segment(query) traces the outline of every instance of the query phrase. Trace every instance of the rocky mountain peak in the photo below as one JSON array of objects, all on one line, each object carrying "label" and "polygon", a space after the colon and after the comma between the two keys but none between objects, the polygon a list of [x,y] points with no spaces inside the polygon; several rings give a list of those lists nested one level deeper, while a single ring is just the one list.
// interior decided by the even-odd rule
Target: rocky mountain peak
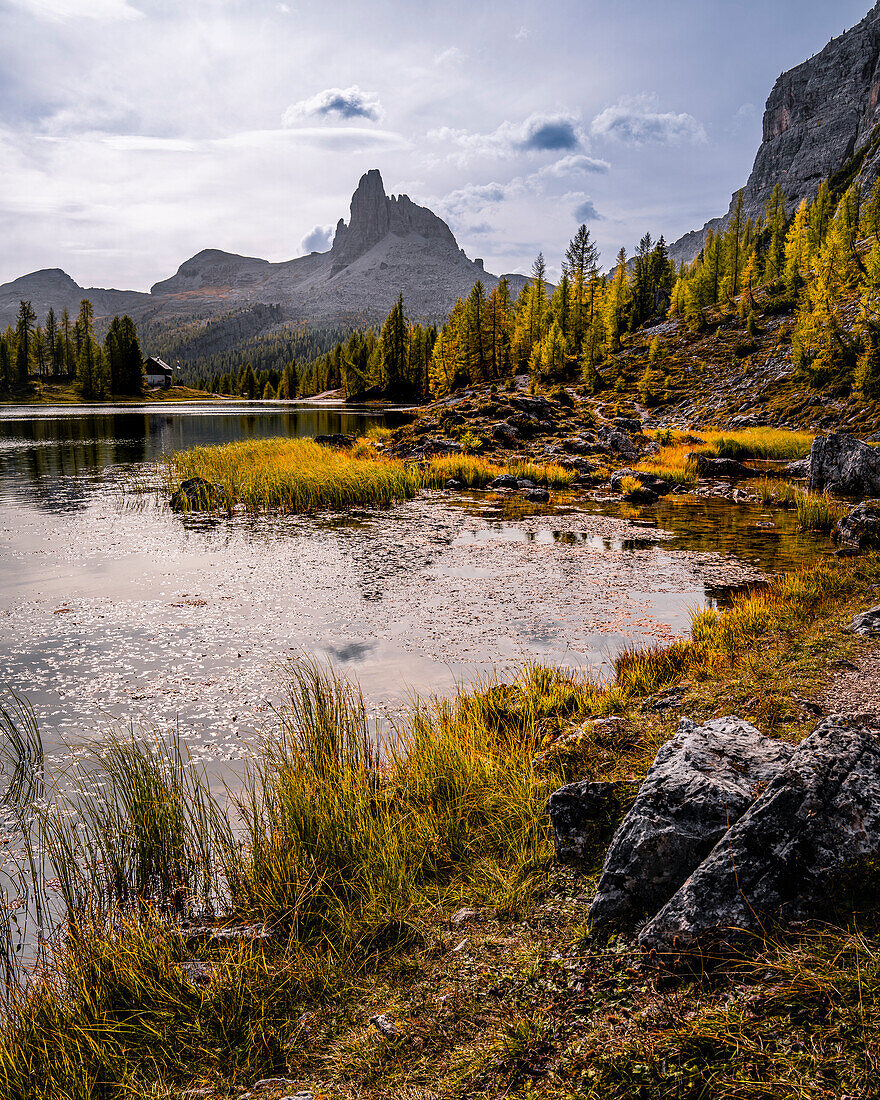
[{"label": "rocky mountain peak", "polygon": [[424,238],[442,241],[457,249],[457,244],[451,231],[444,221],[428,209],[415,204],[405,195],[395,197],[386,195],[381,175],[377,169],[372,169],[363,175],[352,197],[349,223],[339,220],[331,252],[332,274],[339,272],[368,251],[390,234],[403,237],[414,233]]},{"label": "rocky mountain peak", "polygon": [[[821,182],[848,164],[867,187],[880,175],[880,151],[875,135],[880,116],[880,3],[874,5],[861,22],[830,42],[817,54],[779,77],[767,101],[763,124],[763,136],[749,180],[744,187],[744,205],[746,216],[761,217],[776,183],[782,184],[790,214],[804,198],[812,200]],[[677,262],[692,260],[702,248],[707,229],[724,228],[730,213],[681,238],[669,250]]]}]

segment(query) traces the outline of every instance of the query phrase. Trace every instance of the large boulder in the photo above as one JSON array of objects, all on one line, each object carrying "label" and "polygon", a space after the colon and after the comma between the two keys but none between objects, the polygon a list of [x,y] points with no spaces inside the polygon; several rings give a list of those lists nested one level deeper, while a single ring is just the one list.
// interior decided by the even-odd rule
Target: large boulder
[{"label": "large boulder", "polygon": [[809,489],[814,492],[828,491],[850,496],[880,496],[880,451],[847,434],[831,433],[816,438],[813,443],[810,459]]},{"label": "large boulder", "polygon": [[227,493],[223,487],[198,477],[184,481],[171,497],[170,504],[172,511],[180,512],[209,511],[228,508],[229,504]]},{"label": "large boulder", "polygon": [[689,719],[682,720],[677,734],[660,749],[631,809],[617,831],[608,850],[589,918],[595,934],[634,928],[659,911],[752,803],[759,789],[777,774],[794,751],[790,745],[764,737],[752,724],[730,716],[698,725]]},{"label": "large boulder", "polygon": [[880,508],[861,502],[837,523],[832,533],[833,540],[845,546],[862,549],[880,548]]},{"label": "large boulder", "polygon": [[736,460],[727,458],[716,458],[694,453],[690,457],[689,462],[694,471],[699,478],[710,479],[739,479],[752,478],[760,476],[758,471],[748,467]]},{"label": "large boulder", "polygon": [[822,917],[843,903],[849,889],[880,854],[880,745],[874,733],[833,718],[822,723],[794,752],[750,808],[736,821],[688,879],[638,935],[642,947],[667,952],[716,946],[746,933],[764,932],[777,922]]},{"label": "large boulder", "polygon": [[603,426],[598,433],[598,442],[606,449],[611,452],[632,458],[638,454],[638,447],[627,433],[617,428]]}]

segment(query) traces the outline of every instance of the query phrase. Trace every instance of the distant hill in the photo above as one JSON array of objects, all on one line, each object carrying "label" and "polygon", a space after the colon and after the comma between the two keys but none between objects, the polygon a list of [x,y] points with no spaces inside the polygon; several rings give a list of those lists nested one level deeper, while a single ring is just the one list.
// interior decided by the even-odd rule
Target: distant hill
[{"label": "distant hill", "polygon": [[[762,216],[771,193],[777,182],[783,185],[790,215],[804,198],[812,200],[822,180],[840,175],[845,185],[858,176],[867,187],[880,175],[880,38],[880,6],[878,2],[858,25],[830,42],[818,54],[779,77],[767,101],[763,125],[763,136],[750,177],[744,188],[745,215],[755,218]],[[691,261],[701,250],[707,230],[725,226],[729,213],[676,240],[669,252],[677,263]]]},{"label": "distant hill", "polygon": [[[186,327],[194,356],[199,353],[198,328],[210,329],[216,349],[218,318],[233,341],[240,326],[227,320],[246,315],[248,337],[254,337],[254,318],[259,318],[264,334],[307,328],[327,329],[382,321],[402,292],[411,320],[444,321],[458,296],[467,294],[479,278],[490,291],[500,278],[485,271],[481,260],[470,260],[458,245],[448,225],[433,212],[412,202],[407,196],[388,197],[378,169],[364,174],[353,196],[348,224],[340,218],[331,250],[277,263],[208,248],[183,263],[173,276],[154,285],[149,293],[81,288],[60,269],[35,272],[0,287],[0,327],[13,322],[21,299],[30,299],[41,323],[49,306],[75,314],[83,297],[92,301],[98,322],[123,311],[133,316],[143,331],[165,338]],[[522,275],[508,276],[514,297],[528,280]]]}]

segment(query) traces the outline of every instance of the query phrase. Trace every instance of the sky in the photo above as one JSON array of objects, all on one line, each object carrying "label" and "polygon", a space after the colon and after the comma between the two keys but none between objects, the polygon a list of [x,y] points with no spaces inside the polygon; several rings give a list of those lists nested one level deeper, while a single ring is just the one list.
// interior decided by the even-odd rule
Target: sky
[{"label": "sky", "polygon": [[603,0],[286,0],[0,0],[0,283],[41,268],[62,267],[81,285],[146,290],[204,247],[280,260],[327,248],[362,173],[379,168],[389,194],[404,193],[447,219],[465,252],[496,273],[527,271],[540,250],[554,276],[576,227],[586,221],[608,267],[622,245],[631,251],[645,232],[671,240],[726,211],[732,192],[746,182],[760,140],[763,105],[778,75],[816,52],[868,13],[869,0]]}]

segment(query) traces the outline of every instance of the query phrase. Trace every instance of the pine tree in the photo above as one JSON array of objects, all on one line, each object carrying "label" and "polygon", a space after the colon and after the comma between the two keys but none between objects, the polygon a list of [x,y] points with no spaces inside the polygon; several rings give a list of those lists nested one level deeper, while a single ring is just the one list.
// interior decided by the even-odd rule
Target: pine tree
[{"label": "pine tree", "polygon": [[411,391],[410,380],[407,376],[407,365],[409,336],[408,325],[404,309],[403,295],[401,293],[383,325],[380,337],[384,385],[388,395],[403,396]]},{"label": "pine tree", "polygon": [[724,241],[727,255],[725,293],[729,300],[739,295],[741,276],[746,258],[744,254],[746,221],[744,213],[744,192],[741,190],[736,197]]},{"label": "pine tree", "polygon": [[809,217],[809,207],[807,201],[803,200],[799,207],[786,237],[785,250],[785,263],[784,272],[786,285],[790,293],[797,293],[803,285],[809,271],[811,255],[811,231]]},{"label": "pine tree", "polygon": [[628,323],[631,298],[627,267],[627,258],[625,249],[621,249],[618,255],[617,266],[606,297],[605,324],[612,353],[621,350],[621,336],[626,330]]},{"label": "pine tree", "polygon": [[30,301],[21,300],[16,325],[16,336],[15,383],[20,386],[26,385],[29,379],[30,365],[32,350],[32,339],[36,317]]},{"label": "pine tree", "polygon": [[45,329],[46,351],[50,370],[53,377],[57,377],[60,371],[60,350],[58,338],[58,327],[54,309],[50,307],[46,316]]},{"label": "pine tree", "polygon": [[774,282],[782,277],[785,271],[786,262],[785,253],[787,220],[786,215],[786,200],[781,185],[777,183],[768,201],[766,213],[766,221],[769,237],[764,268],[764,278],[769,283]]}]

